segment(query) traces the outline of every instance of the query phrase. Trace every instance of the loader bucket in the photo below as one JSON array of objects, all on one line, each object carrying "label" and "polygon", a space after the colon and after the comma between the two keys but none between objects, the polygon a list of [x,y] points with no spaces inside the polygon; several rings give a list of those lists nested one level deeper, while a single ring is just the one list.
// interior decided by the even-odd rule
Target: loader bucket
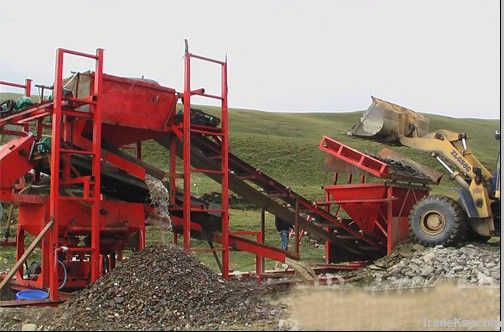
[{"label": "loader bucket", "polygon": [[361,117],[360,122],[355,125],[347,134],[351,136],[356,136],[374,139],[379,141],[392,142],[398,140],[401,136],[416,137],[422,137],[428,133],[428,121],[424,116],[404,107],[373,97],[372,96],[372,103],[367,110]]}]

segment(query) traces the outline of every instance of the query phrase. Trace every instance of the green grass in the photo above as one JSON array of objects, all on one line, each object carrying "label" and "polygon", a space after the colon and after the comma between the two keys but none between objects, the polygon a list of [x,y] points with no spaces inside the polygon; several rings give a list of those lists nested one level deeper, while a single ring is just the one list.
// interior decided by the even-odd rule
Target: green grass
[{"label": "green grass", "polygon": [[[433,192],[451,195],[456,195],[450,190],[456,188],[440,164],[427,153],[400,146],[387,146],[373,141],[350,137],[345,134],[360,118],[363,111],[343,113],[278,113],[236,109],[230,109],[230,151],[239,157],[274,178],[313,200],[321,197],[322,193],[319,187],[331,179],[323,167],[325,155],[318,147],[322,135],[327,135],[358,150],[375,153],[386,147],[414,160],[433,168],[445,174],[440,186],[433,186]],[[494,140],[494,131],[499,128],[499,120],[467,119],[459,119],[436,115],[426,115],[430,120],[431,130],[446,129],[457,132],[462,131],[467,133],[469,138],[469,147],[485,166],[491,170],[494,168],[499,150],[499,142]],[[167,170],[167,154],[156,142],[147,141],[144,148],[146,161]],[[195,192],[203,193],[212,188],[216,189],[212,182],[203,176],[196,175],[193,180],[196,184]],[[207,112],[218,116],[217,108],[200,106],[200,108]]]},{"label": "green grass", "polygon": [[[322,135],[327,135],[358,150],[376,153],[385,146],[371,141],[346,136],[345,132],[351,128],[360,118],[362,111],[342,113],[278,113],[239,109],[230,109],[230,151],[265,173],[312,200],[323,199],[323,192],[320,187],[331,179],[323,169],[324,153],[317,148]],[[499,142],[494,140],[494,131],[499,128],[499,120],[459,119],[436,115],[426,115],[430,120],[431,130],[444,129],[467,132],[469,139],[469,146],[486,167],[493,170],[499,149]],[[231,226],[233,230],[259,230],[259,212],[253,209],[241,210],[235,205],[231,213]],[[145,161],[165,170],[168,164],[168,153],[154,141],[146,141],[143,150]],[[387,147],[428,166],[432,167],[446,174],[438,163],[426,153],[415,151],[405,147]],[[254,269],[254,256],[247,253],[233,253],[231,269],[243,271]],[[202,194],[206,192],[219,190],[219,185],[200,174],[196,174],[193,179],[195,193]],[[302,243],[303,257],[310,260],[321,261],[324,250],[312,248],[308,243]],[[433,187],[433,192],[455,195],[450,189],[456,188],[445,174],[441,185]],[[278,247],[279,239],[269,215],[266,243]],[[167,241],[168,235],[158,230],[153,230],[148,233],[148,243]],[[215,264],[211,254],[200,254],[201,260],[215,268]],[[5,258],[10,249],[0,249],[0,270],[6,269],[1,260]],[[213,107],[199,106],[203,110],[218,116],[217,109]],[[270,268],[274,263],[268,263]]]},{"label": "green grass", "polygon": [[[232,221],[231,232],[251,230],[256,231],[260,230],[260,213],[256,210],[246,210],[230,209],[230,218]],[[236,271],[255,271],[255,255],[249,253],[232,251],[230,259],[230,269]],[[173,236],[171,231],[153,226],[147,226],[146,239],[147,244],[167,244],[173,242]],[[303,259],[313,262],[323,262],[324,251],[322,247],[316,248],[310,244],[308,238],[304,237],[301,243],[301,248],[303,255]],[[265,243],[278,248],[280,239],[274,225],[274,215],[266,214],[266,228]],[[11,268],[15,262],[15,248],[11,247],[0,247],[0,272]],[[218,267],[212,254],[210,253],[197,253],[197,257],[204,263],[216,271]],[[208,248],[208,243],[192,239],[191,243],[192,247]],[[39,261],[40,253],[38,247],[28,260],[28,265],[33,261]],[[275,265],[275,261],[266,260],[266,269],[273,269]],[[289,250],[294,250],[294,244],[291,240]],[[31,238],[28,238],[26,246],[30,244]],[[179,235],[179,244],[183,240]],[[11,230],[15,233],[15,225]],[[222,256],[219,252],[219,260]],[[216,248],[220,245],[215,244]],[[4,223],[1,226],[3,230]]]},{"label": "green grass", "polygon": [[[230,125],[230,151],[242,159],[279,181],[312,198],[321,197],[320,186],[329,178],[323,169],[324,153],[317,148],[322,135],[327,135],[358,150],[376,153],[386,146],[379,143],[344,135],[360,118],[362,111],[341,113],[279,113],[240,109],[230,109],[229,115]],[[493,169],[496,161],[500,143],[494,140],[494,131],[499,128],[499,120],[461,119],[428,114],[431,130],[446,129],[457,132],[467,132],[469,139],[469,147],[487,168]],[[166,150],[153,141],[146,141],[143,148],[145,161],[165,170],[168,165],[168,156]],[[445,173],[445,171],[428,153],[416,151],[407,147],[387,146],[389,148],[426,165]],[[203,193],[210,189],[219,187],[211,185],[212,181],[201,175],[195,175],[196,191]],[[433,190],[444,190],[453,185],[446,175],[441,187]],[[211,114],[218,115],[217,107],[196,106]],[[4,95],[0,93],[0,102]]]},{"label": "green grass", "polygon": [[[312,199],[320,198],[322,194],[320,186],[330,179],[323,167],[325,154],[317,148],[322,135],[327,135],[358,150],[376,153],[386,146],[376,142],[350,137],[345,134],[360,118],[362,111],[343,113],[276,113],[236,109],[230,109],[230,148],[231,152],[283,183]],[[426,115],[430,120],[431,130],[446,129],[457,132],[462,131],[468,134],[470,148],[486,167],[493,170],[499,151],[499,142],[494,140],[494,131],[499,128],[499,120],[459,119],[435,115]],[[436,169],[446,174],[445,170],[428,153],[416,151],[407,147],[387,146],[387,147],[423,164]],[[455,186],[445,174],[441,186],[433,188],[434,192],[446,193]],[[200,107],[205,111],[217,115],[215,107]],[[154,146],[150,146],[154,151],[159,150]]]},{"label": "green grass", "polygon": [[[260,212],[252,209],[244,210],[230,209],[231,228],[231,232],[248,231],[256,231],[260,230]],[[240,252],[232,251],[230,257],[230,269],[234,271],[255,271],[255,255],[245,252]],[[307,237],[303,237],[300,249],[303,256],[303,260],[314,262],[323,262],[324,249],[322,247],[316,248],[312,245]],[[147,231],[147,243],[169,244],[173,242],[173,236],[170,231],[161,229],[156,227],[150,227]],[[274,216],[270,214],[266,213],[266,221],[265,244],[275,247],[279,247],[280,238],[274,226]],[[212,254],[210,253],[199,253],[197,254],[201,261],[212,268],[217,271],[218,267]],[[210,248],[206,242],[192,239],[191,244],[192,247]],[[270,269],[274,268],[275,262],[270,260],[266,260],[266,269]],[[289,250],[294,251],[294,244],[292,239],[289,244]],[[179,243],[181,243],[183,237],[179,236]],[[255,237],[246,237],[250,239],[255,239]],[[221,259],[221,254],[219,253],[219,259]],[[216,248],[220,245],[215,244]]]}]

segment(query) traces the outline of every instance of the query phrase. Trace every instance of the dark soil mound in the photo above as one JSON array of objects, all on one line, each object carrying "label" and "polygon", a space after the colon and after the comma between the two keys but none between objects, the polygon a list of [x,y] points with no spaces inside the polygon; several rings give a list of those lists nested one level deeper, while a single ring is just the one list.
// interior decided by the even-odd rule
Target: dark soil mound
[{"label": "dark soil mound", "polygon": [[242,282],[225,281],[193,257],[176,246],[154,246],[135,254],[120,266],[83,291],[58,309],[58,313],[44,328],[66,330],[148,330],[211,329],[253,326],[273,329],[282,310],[273,306],[261,298],[263,292],[254,284],[246,284]]}]

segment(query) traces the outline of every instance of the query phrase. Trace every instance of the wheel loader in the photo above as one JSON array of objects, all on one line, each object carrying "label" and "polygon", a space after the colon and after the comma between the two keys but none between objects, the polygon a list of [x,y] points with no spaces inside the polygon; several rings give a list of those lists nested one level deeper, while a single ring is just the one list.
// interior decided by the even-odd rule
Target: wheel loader
[{"label": "wheel loader", "polygon": [[[492,173],[478,160],[468,147],[468,136],[464,133],[457,133],[446,130],[440,130],[428,133],[428,121],[424,116],[404,107],[373,97],[372,103],[361,119],[347,134],[367,138],[386,143],[398,142],[402,145],[418,150],[427,152],[440,163],[457,185],[458,189],[458,198],[454,199],[444,195],[430,195],[420,201],[412,208],[409,218],[410,233],[420,243],[426,245],[449,245],[464,240],[487,241],[491,236],[500,235],[500,151],[495,169]],[[495,138],[500,141],[500,132],[496,132]]]}]

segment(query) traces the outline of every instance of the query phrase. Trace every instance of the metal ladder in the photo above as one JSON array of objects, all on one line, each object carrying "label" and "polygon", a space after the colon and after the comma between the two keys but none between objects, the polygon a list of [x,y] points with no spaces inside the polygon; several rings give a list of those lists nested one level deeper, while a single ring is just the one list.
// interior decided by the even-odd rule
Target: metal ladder
[{"label": "metal ladder", "polygon": [[[222,251],[222,261],[221,268],[223,277],[229,279],[229,207],[228,176],[228,98],[227,75],[227,60],[223,61],[213,59],[194,54],[189,52],[188,44],[186,39],[184,61],[185,61],[183,102],[184,106],[182,130],[182,141],[183,179],[184,183],[183,188],[184,199],[182,208],[183,212],[183,245],[186,250],[191,250],[190,236],[191,224],[191,212],[220,214],[221,230],[221,248],[216,247],[203,250],[214,252]],[[221,206],[217,209],[210,209],[199,206],[191,205],[191,173],[201,173],[219,177],[221,188]],[[221,88],[220,95],[207,94],[204,89],[192,90],[191,85],[191,59],[196,59],[201,61],[219,65],[221,74]],[[191,139],[194,134],[202,134],[218,141],[221,148],[219,156],[219,167],[212,169],[203,167],[195,168],[191,162],[191,150],[192,144]],[[191,125],[191,96],[199,96],[220,101],[220,115],[221,123],[220,128],[210,128]],[[175,200],[176,194],[176,180],[177,176],[176,171],[176,138],[172,138],[170,145],[170,197]]]},{"label": "metal ladder", "polygon": [[[50,179],[50,218],[54,223],[49,236],[50,246],[49,263],[50,267],[49,280],[49,295],[51,300],[58,300],[58,271],[57,254],[60,249],[75,252],[89,252],[91,259],[91,282],[95,282],[100,276],[100,202],[101,198],[100,183],[101,141],[102,119],[101,98],[103,79],[103,49],[97,49],[95,55],[59,48],[56,57],[56,68],[53,97],[51,154],[50,159],[51,170]],[[64,249],[59,247],[58,236],[59,223],[61,219],[60,201],[78,201],[91,208],[91,248],[80,247]],[[93,88],[89,96],[77,98],[63,96],[63,79],[64,55],[72,55],[91,59],[95,61],[95,70]],[[76,119],[84,118],[92,122],[92,139],[88,150],[82,150],[72,148],[71,127],[67,125],[70,118]],[[71,177],[71,155],[83,155],[91,157],[92,161],[91,174],[87,176],[81,176]],[[65,185],[83,184],[83,196],[63,195]],[[89,111],[70,110],[64,106],[64,102],[70,102],[78,106],[89,105]],[[60,163],[63,171],[60,173]]]}]

